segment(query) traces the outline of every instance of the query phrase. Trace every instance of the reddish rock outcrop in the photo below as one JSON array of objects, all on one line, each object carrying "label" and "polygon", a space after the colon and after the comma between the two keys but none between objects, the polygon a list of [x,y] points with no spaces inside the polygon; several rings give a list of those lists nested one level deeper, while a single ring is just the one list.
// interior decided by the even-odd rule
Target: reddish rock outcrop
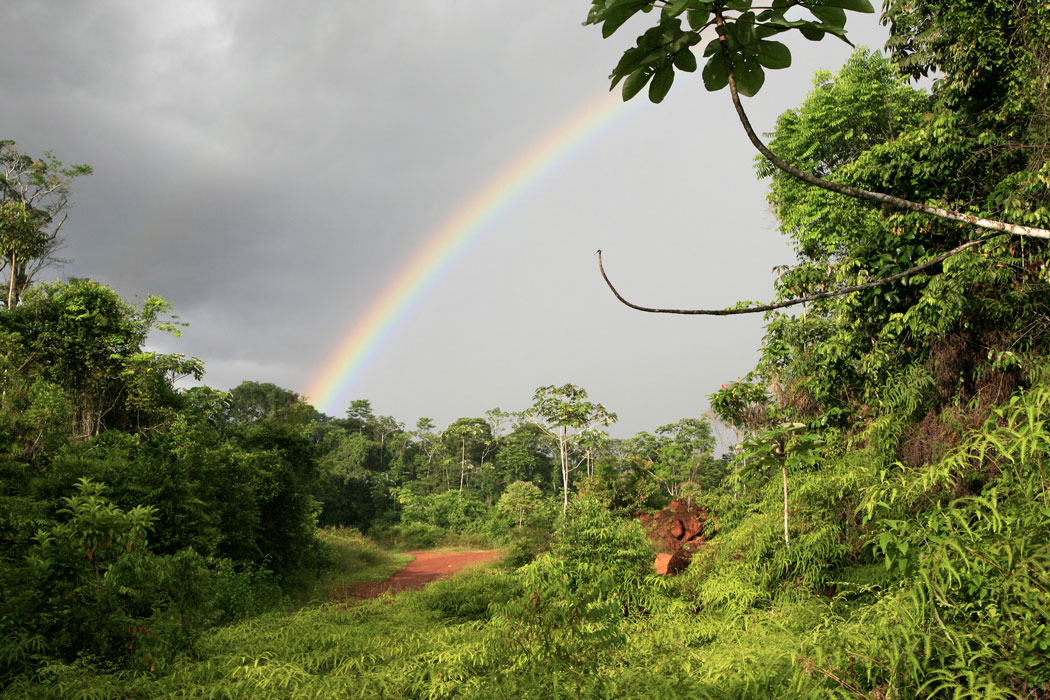
[{"label": "reddish rock outcrop", "polygon": [[692,554],[704,541],[702,535],[707,518],[707,509],[675,498],[668,507],[651,515],[647,513],[639,513],[638,518],[646,527],[650,539],[659,553],[654,563],[657,574],[675,574],[687,567]]}]

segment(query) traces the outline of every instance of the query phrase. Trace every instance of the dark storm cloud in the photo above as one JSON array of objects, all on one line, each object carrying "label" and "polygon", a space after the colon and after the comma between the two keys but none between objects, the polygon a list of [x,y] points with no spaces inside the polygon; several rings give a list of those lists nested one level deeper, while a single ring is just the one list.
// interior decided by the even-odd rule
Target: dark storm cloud
[{"label": "dark storm cloud", "polygon": [[[602,41],[599,31],[580,27],[586,3],[470,5],[442,0],[366,3],[325,0],[296,4],[256,0],[186,0],[179,2],[16,0],[5,5],[5,54],[21,57],[0,67],[0,97],[6,108],[0,133],[34,154],[48,148],[66,162],[90,162],[96,174],[76,184],[64,274],[96,277],[128,295],[156,293],[175,303],[189,327],[180,341],[156,338],[157,348],[201,356],[209,369],[208,382],[223,388],[251,378],[300,389],[377,292],[436,227],[502,166],[605,89],[605,75],[634,35]],[[645,300],[721,304],[770,294],[770,266],[787,261],[750,170],[751,153],[721,96],[710,96],[693,81],[658,107],[643,106],[588,150],[559,166],[415,304],[353,391],[404,421],[431,414],[442,423],[495,406],[523,408],[537,385],[576,381],[622,415],[626,433],[702,412],[707,394],[751,365],[761,329],[759,320],[697,322],[643,317],[614,304],[595,275],[593,250],[607,248],[619,282]],[[825,42],[798,52],[792,75],[775,76],[754,105],[757,123],[768,130],[776,113],[799,102],[814,65],[840,63],[846,52]]]}]

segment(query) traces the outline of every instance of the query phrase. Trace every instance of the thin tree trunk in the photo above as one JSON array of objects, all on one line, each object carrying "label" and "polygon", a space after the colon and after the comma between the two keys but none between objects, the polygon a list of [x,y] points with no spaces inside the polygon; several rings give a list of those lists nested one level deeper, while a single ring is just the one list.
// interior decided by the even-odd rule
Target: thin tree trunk
[{"label": "thin tree trunk", "polygon": [[461,475],[459,491],[461,493],[463,492],[465,476],[465,437],[461,437]]},{"label": "thin tree trunk", "polygon": [[559,446],[562,466],[563,484],[563,515],[567,514],[569,482],[569,473],[567,453],[567,428],[563,426],[559,442]]},{"label": "thin tree trunk", "polygon": [[788,524],[788,489],[786,463],[786,460],[782,465],[783,490],[784,502],[783,518],[784,526],[784,538],[786,547],[790,547]]},{"label": "thin tree trunk", "polygon": [[9,311],[13,309],[14,290],[16,282],[17,271],[16,270],[16,255],[12,251],[10,264],[9,285],[7,303],[7,308]]}]

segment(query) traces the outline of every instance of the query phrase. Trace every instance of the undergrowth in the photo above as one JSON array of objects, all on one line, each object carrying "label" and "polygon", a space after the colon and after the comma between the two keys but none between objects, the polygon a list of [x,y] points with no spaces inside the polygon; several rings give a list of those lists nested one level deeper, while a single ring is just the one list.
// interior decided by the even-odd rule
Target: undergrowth
[{"label": "undergrowth", "polygon": [[303,590],[300,599],[307,598],[324,600],[344,600],[356,586],[364,583],[384,581],[411,561],[411,556],[386,550],[353,528],[333,527],[320,530],[318,536],[328,549],[331,564],[319,579]]},{"label": "undergrowth", "polygon": [[[1046,698],[1050,692],[1050,491],[1048,486],[1050,383],[1039,380],[990,412],[984,425],[969,432],[937,462],[910,467],[859,435],[828,446],[818,464],[789,475],[791,547],[782,542],[782,492],[777,478],[750,481],[737,493],[714,494],[705,501],[713,516],[709,540],[684,574],[670,580],[651,574],[651,552],[636,521],[618,519],[592,500],[578,499],[556,532],[551,551],[516,570],[494,568],[471,572],[416,592],[352,605],[321,605],[263,615],[211,633],[195,657],[185,656],[162,673],[106,672],[83,663],[55,664],[5,690],[3,698],[574,698],[844,698],[876,700],[915,698]],[[391,562],[352,532],[328,533],[344,571]],[[894,432],[893,420],[874,421],[883,438]]]}]

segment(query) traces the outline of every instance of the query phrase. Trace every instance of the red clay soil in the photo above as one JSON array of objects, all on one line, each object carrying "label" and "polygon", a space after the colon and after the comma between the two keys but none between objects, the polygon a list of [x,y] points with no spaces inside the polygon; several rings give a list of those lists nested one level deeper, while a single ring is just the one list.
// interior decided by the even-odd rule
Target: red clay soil
[{"label": "red clay soil", "polygon": [[396,593],[402,591],[422,588],[429,583],[439,579],[447,578],[468,566],[490,562],[500,557],[502,553],[495,551],[470,551],[458,552],[436,551],[406,552],[415,558],[408,565],[383,582],[360,584],[347,594],[339,597],[344,599],[365,599],[377,597],[387,592]]}]

